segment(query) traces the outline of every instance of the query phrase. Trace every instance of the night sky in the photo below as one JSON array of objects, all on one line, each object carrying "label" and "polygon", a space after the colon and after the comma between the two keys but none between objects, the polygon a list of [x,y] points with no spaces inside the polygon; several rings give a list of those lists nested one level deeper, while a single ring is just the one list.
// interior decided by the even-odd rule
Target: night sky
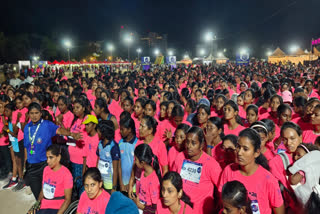
[{"label": "night sky", "polygon": [[0,22],[1,30],[7,35],[13,35],[17,33],[34,33],[48,35],[68,36],[74,39],[95,41],[104,40],[117,40],[121,24],[126,26],[142,35],[149,31],[168,34],[168,47],[179,49],[194,49],[195,45],[203,41],[203,33],[208,30],[214,31],[219,39],[219,48],[238,48],[245,46],[254,49],[263,49],[280,47],[287,52],[290,44],[296,43],[303,48],[309,48],[311,38],[320,38],[320,0],[225,0],[186,0],[182,1],[166,0],[157,1],[153,0],[143,1],[135,0],[117,1],[95,0],[88,1],[80,0],[73,0],[39,1],[12,0],[5,1],[5,5],[1,5]]}]

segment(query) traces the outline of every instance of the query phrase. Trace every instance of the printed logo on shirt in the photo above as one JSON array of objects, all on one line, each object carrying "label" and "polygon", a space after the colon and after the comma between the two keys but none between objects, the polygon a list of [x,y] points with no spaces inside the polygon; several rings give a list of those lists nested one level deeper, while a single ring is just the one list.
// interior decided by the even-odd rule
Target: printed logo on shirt
[{"label": "printed logo on shirt", "polygon": [[108,152],[106,152],[106,157],[110,157],[110,153]]},{"label": "printed logo on shirt", "polygon": [[41,138],[39,137],[36,142],[38,143],[36,144],[41,144],[43,142]]},{"label": "printed logo on shirt", "polygon": [[124,150],[121,150],[121,154],[125,153],[124,152]]},{"label": "printed logo on shirt", "polygon": [[87,211],[83,214],[99,214],[97,210],[96,212],[93,208],[89,207],[88,207]]},{"label": "printed logo on shirt", "polygon": [[260,214],[259,205],[258,204],[258,200],[253,200],[251,201],[251,205],[252,213],[255,214]]}]

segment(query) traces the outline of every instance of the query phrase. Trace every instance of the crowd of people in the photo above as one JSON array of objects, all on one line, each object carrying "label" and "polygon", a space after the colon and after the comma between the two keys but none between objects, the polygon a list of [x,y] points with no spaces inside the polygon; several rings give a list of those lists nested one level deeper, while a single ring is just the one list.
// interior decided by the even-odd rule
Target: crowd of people
[{"label": "crowd of people", "polygon": [[320,207],[320,150],[320,66],[278,65],[257,61],[245,66],[238,66],[234,64],[178,66],[177,68],[152,66],[150,70],[114,71],[96,67],[93,78],[84,77],[80,70],[74,71],[72,78],[67,78],[63,69],[47,68],[40,72],[22,71],[19,78],[11,76],[1,84],[0,107],[0,179],[8,179],[8,183],[2,188],[18,192],[29,185],[36,201],[28,213],[52,214],[64,214],[72,201],[79,199],[76,214],[128,213],[189,214],[209,214],[213,213],[234,214],[250,214],[319,213]]}]

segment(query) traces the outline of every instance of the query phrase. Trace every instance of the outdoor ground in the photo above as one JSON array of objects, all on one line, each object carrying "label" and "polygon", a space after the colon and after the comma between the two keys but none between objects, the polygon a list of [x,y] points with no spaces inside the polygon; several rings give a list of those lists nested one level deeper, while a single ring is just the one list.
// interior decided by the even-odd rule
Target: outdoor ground
[{"label": "outdoor ground", "polygon": [[9,181],[7,180],[3,180],[5,181],[0,181],[0,213],[3,214],[26,214],[35,201],[33,194],[29,194],[31,193],[30,189],[27,188],[19,192],[14,192],[11,190],[3,190],[2,187],[3,186]]}]

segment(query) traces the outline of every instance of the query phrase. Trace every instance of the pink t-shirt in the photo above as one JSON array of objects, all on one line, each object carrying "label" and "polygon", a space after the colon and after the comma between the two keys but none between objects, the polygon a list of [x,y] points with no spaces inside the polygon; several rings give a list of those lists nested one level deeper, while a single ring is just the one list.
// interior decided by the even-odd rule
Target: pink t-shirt
[{"label": "pink t-shirt", "polygon": [[136,129],[136,135],[138,139],[139,137],[139,129],[141,121],[137,120],[139,119],[135,117],[134,114],[134,112],[131,116],[132,119],[134,120]]},{"label": "pink t-shirt", "polygon": [[266,158],[268,161],[272,159],[275,155],[272,150],[268,147],[266,145],[266,149],[265,153],[262,154],[266,157]]},{"label": "pink t-shirt", "polygon": [[97,133],[93,136],[92,137],[88,135],[83,139],[85,143],[85,149],[84,154],[86,157],[86,165],[89,167],[96,167],[97,165],[97,161],[98,157],[97,154],[96,154],[99,142],[99,137]]},{"label": "pink t-shirt", "polygon": [[303,119],[299,117],[298,117],[294,119],[292,119],[292,123],[293,122],[299,125],[302,130],[304,131],[309,130],[313,130],[313,126],[312,126],[311,122],[307,122],[303,121]]},{"label": "pink t-shirt", "polygon": [[138,179],[136,182],[136,186],[137,184],[139,190],[138,195],[139,199],[142,204],[150,206],[153,204],[157,204],[160,197],[160,183],[156,173],[153,169],[153,171],[151,174],[146,177],[144,175],[145,171],[143,169],[141,174],[140,181]]},{"label": "pink t-shirt", "polygon": [[198,160],[194,162],[186,158],[183,152],[178,154],[174,166],[174,171],[179,172],[183,180],[183,189],[186,194],[190,197],[192,203],[194,203],[194,210],[198,210],[199,214],[209,214],[213,213],[214,203],[213,192],[214,194],[214,186],[217,186],[221,172],[221,168],[217,161],[203,151],[201,156]]},{"label": "pink t-shirt", "polygon": [[[5,146],[9,145],[9,140],[8,135],[4,135],[4,136],[0,138],[0,146]],[[4,123],[1,116],[0,118],[0,128],[1,132],[4,126]]]},{"label": "pink t-shirt", "polygon": [[[148,144],[151,148],[153,153],[157,156],[159,163],[161,167],[169,165],[168,164],[167,150],[165,145],[160,139],[155,136],[152,141]],[[139,145],[145,143],[141,140],[138,140],[136,144],[135,148]]]},{"label": "pink t-shirt", "polygon": [[[62,123],[65,128],[68,129],[71,127],[72,122],[74,118],[74,114],[70,111],[67,111],[64,115],[63,113],[63,118]],[[57,115],[58,116],[61,114]]]},{"label": "pink t-shirt", "polygon": [[238,115],[242,118],[246,119],[246,113],[245,109],[241,106],[239,106],[239,111]]},{"label": "pink t-shirt", "polygon": [[[79,140],[82,142],[78,142],[76,143],[83,144],[83,146],[81,149],[78,145],[76,146],[69,146],[68,149],[70,156],[70,161],[73,163],[79,164],[83,164],[83,158],[85,155],[85,143],[83,140]],[[85,130],[85,125],[81,123],[84,121],[84,120],[77,119],[70,129],[71,132],[81,132],[82,135],[84,140],[87,136],[87,132]]]},{"label": "pink t-shirt", "polygon": [[97,198],[93,199],[88,198],[87,193],[85,192],[82,193],[79,202],[77,212],[79,212],[81,214],[105,214],[105,211],[110,198],[110,194],[104,190],[102,190],[102,192]]},{"label": "pink t-shirt", "polygon": [[211,155],[219,164],[221,168],[224,168],[226,166],[224,160],[224,152],[222,148],[222,143],[223,143],[222,141],[216,145],[211,151]]},{"label": "pink t-shirt", "polygon": [[315,134],[313,130],[305,130],[307,131],[303,131],[302,138],[302,142],[312,144],[314,144],[315,141],[318,136],[320,136],[320,134]]},{"label": "pink t-shirt", "polygon": [[259,117],[260,120],[264,119],[268,119],[272,120],[275,124],[276,125],[280,124],[279,123],[279,119],[272,116],[272,114],[269,114],[272,112],[267,112],[259,116]]},{"label": "pink t-shirt", "polygon": [[277,181],[272,174],[261,166],[260,165],[254,174],[250,176],[245,176],[240,173],[239,166],[238,164],[229,164],[224,170],[221,175],[219,186],[219,192],[221,192],[223,185],[229,181],[233,181],[236,180],[242,183],[246,188],[248,192],[249,196],[251,200],[251,207],[253,207],[253,212],[263,214],[272,214],[272,207],[280,207],[283,203],[281,192]]},{"label": "pink t-shirt", "polygon": [[[18,122],[23,123],[25,122],[25,116],[28,111],[28,109],[26,108],[24,108],[20,110],[19,109],[13,112],[12,117],[12,122],[13,124],[17,124],[18,120],[17,122],[17,118],[19,111],[21,114],[20,121]],[[19,127],[18,134],[18,138],[17,136],[18,141],[19,141],[23,140],[24,136],[23,129],[22,131]]]},{"label": "pink t-shirt", "polygon": [[[292,189],[288,180],[287,179],[286,169],[284,169],[284,167],[282,159],[280,156],[281,155],[277,155],[269,161],[270,171],[274,176],[277,179],[284,185],[287,189],[292,190]],[[288,153],[287,152],[285,153],[289,159],[290,165],[294,162],[293,161],[292,156]]]},{"label": "pink t-shirt", "polygon": [[73,178],[70,172],[66,167],[62,165],[60,169],[58,171],[54,171],[48,166],[45,167],[43,173],[42,189],[44,197],[41,202],[41,209],[60,209],[60,208],[64,201],[64,199],[50,200],[51,199],[65,196],[64,190],[67,189],[72,189],[73,185]]},{"label": "pink t-shirt", "polygon": [[269,112],[270,110],[263,108],[265,107],[260,106],[258,109],[258,112],[259,116]]},{"label": "pink t-shirt", "polygon": [[156,135],[161,138],[160,139],[164,140],[166,139],[162,136],[164,135],[166,130],[170,130],[171,128],[172,135],[175,133],[176,129],[171,123],[170,121],[166,119],[167,120],[159,121],[157,128]]},{"label": "pink t-shirt", "polygon": [[120,115],[122,112],[123,111],[121,107],[118,102],[112,99],[111,103],[108,106],[108,108],[111,114],[113,114],[116,118],[118,122],[120,118]]},{"label": "pink t-shirt", "polygon": [[175,161],[176,158],[179,153],[179,151],[174,147],[176,146],[172,146],[169,151],[168,154],[168,159],[169,171],[172,171]]},{"label": "pink t-shirt", "polygon": [[[178,213],[179,214],[195,214],[197,213],[196,210],[194,210],[188,205],[185,204],[181,199],[180,202],[181,207]],[[158,200],[157,208],[156,213],[157,214],[171,214],[171,212],[167,206],[165,206],[162,202],[162,200]],[[186,206],[187,207],[184,206],[186,205]],[[183,208],[185,207],[185,209]]]},{"label": "pink t-shirt", "polygon": [[224,127],[224,133],[225,135],[232,134],[238,136],[241,131],[245,129],[246,128],[240,125],[240,124],[233,130],[231,130],[229,129],[227,124],[225,124]]}]

